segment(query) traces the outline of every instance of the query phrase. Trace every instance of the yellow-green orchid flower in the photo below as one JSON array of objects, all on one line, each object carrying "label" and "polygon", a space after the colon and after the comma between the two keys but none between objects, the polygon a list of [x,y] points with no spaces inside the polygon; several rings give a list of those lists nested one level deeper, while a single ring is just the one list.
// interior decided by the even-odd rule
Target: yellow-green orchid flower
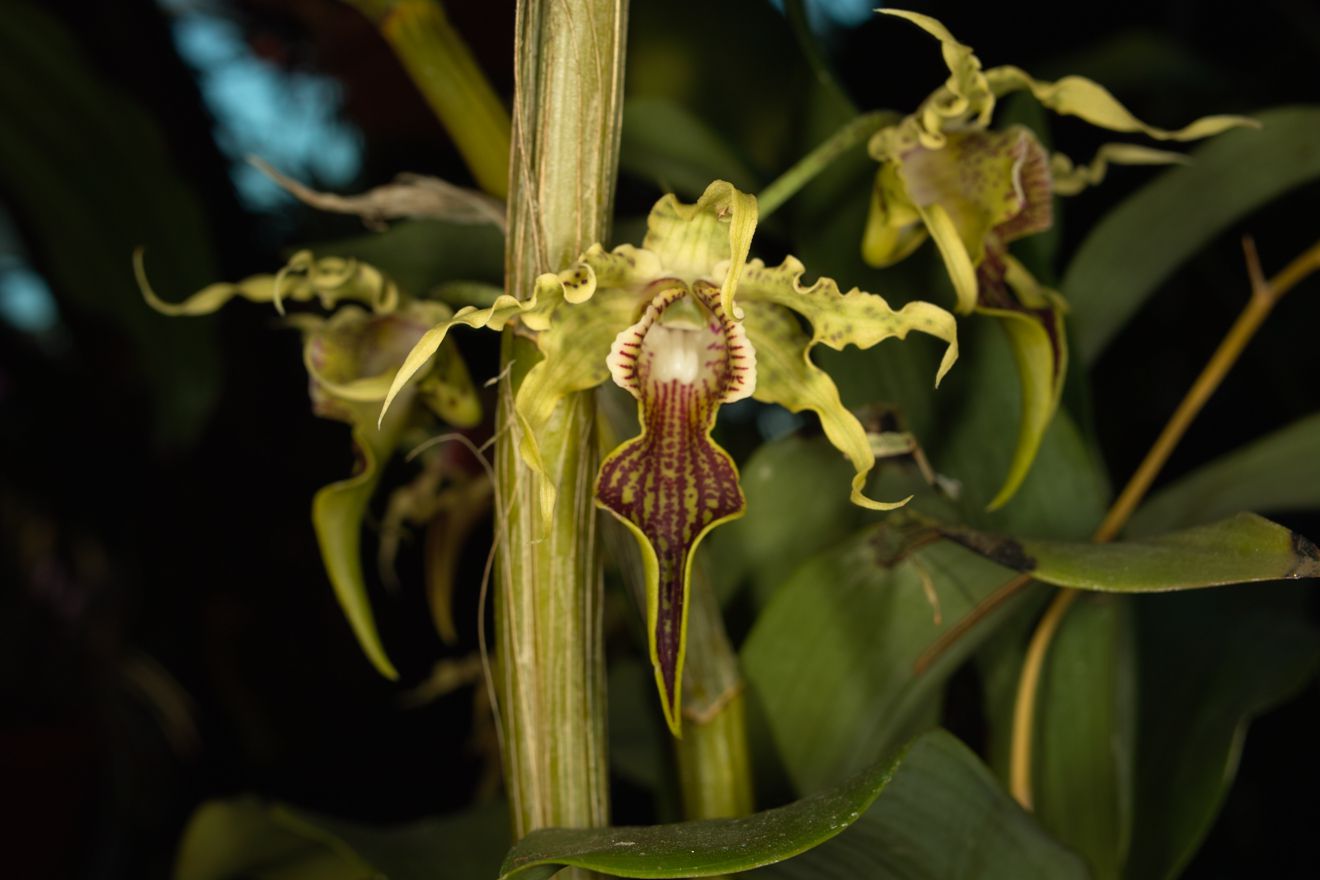
[{"label": "yellow-green orchid flower", "polygon": [[177,304],[160,300],[147,283],[139,254],[137,260],[138,280],[148,304],[164,314],[197,316],[213,313],[234,297],[273,304],[282,311],[284,302],[317,302],[325,309],[339,308],[326,318],[304,311],[287,319],[304,333],[303,355],[314,413],[350,424],[359,460],[353,477],[323,487],[313,497],[312,518],[327,576],[365,654],[381,673],[392,679],[398,675],[382,646],[367,597],[360,548],[362,522],[381,475],[380,465],[393,453],[407,424],[425,410],[454,426],[469,427],[479,423],[482,409],[464,363],[452,345],[440,350],[427,374],[408,391],[410,406],[399,406],[384,423],[377,425],[377,416],[394,374],[408,352],[431,326],[452,316],[445,304],[408,298],[379,270],[358,261],[333,257],[317,259],[307,251],[297,253],[277,275],[255,275],[236,284],[213,284]]},{"label": "yellow-green orchid flower", "polygon": [[[877,295],[855,290],[844,293],[828,277],[803,286],[804,266],[791,257],[775,268],[747,258],[756,221],[756,199],[719,180],[693,205],[665,195],[652,209],[642,247],[622,246],[608,252],[596,244],[566,271],[542,276],[526,301],[505,294],[489,309],[464,309],[425,335],[395,378],[386,406],[426,367],[452,326],[500,328],[514,322],[534,336],[543,357],[527,374],[514,399],[522,456],[533,469],[544,474],[537,439],[564,396],[612,380],[637,398],[640,433],[605,456],[597,479],[596,500],[633,531],[643,554],[647,584],[647,624],[651,656],[664,712],[672,731],[678,734],[690,568],[697,544],[716,526],[743,514],[744,500],[733,460],[710,437],[720,405],[748,397],[817,415],[828,439],[853,463],[852,500],[863,506],[884,511],[906,503],[876,501],[863,494],[875,458],[865,430],[841,402],[832,379],[810,361],[814,345],[868,347],[917,329],[948,343],[936,382],[958,356],[953,315],[925,302],[913,302],[896,311]],[[554,488],[542,478],[541,500],[546,513],[554,507]],[[798,318],[812,325],[808,334]]]},{"label": "yellow-green orchid flower", "polygon": [[929,237],[934,239],[955,288],[959,313],[985,313],[998,319],[1010,337],[1022,385],[1022,407],[1018,441],[1004,484],[990,504],[991,510],[1006,503],[1023,481],[1060,399],[1067,358],[1063,298],[1041,285],[1009,255],[1007,247],[1013,240],[1048,229],[1052,223],[1052,196],[1074,194],[1101,179],[1108,164],[1153,164],[1183,161],[1180,154],[1129,144],[1105,144],[1090,163],[1079,166],[1060,154],[1050,157],[1029,129],[1017,125],[997,132],[989,128],[997,99],[1012,92],[1028,91],[1047,108],[1116,132],[1139,132],[1157,140],[1186,141],[1210,136],[1233,127],[1256,123],[1238,116],[1208,116],[1174,132],[1155,128],[1136,119],[1106,89],[1089,80],[1071,75],[1055,82],[1037,81],[1017,67],[1005,66],[985,70],[971,48],[958,42],[938,20],[909,11],[879,10],[914,23],[939,41],[951,77],[909,116],[873,135],[868,151],[880,163],[862,246],[863,257],[872,265],[888,266],[906,257]]}]

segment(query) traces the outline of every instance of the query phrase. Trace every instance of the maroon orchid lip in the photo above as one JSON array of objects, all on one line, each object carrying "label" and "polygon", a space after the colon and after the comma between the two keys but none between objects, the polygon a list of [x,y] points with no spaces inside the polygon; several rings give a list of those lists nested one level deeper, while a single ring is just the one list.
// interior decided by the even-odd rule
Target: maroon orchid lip
[{"label": "maroon orchid lip", "polygon": [[745,504],[736,467],[728,454],[712,441],[710,434],[720,404],[750,396],[755,383],[755,354],[739,323],[722,314],[718,288],[699,280],[690,291],[685,285],[667,286],[654,296],[641,320],[617,335],[609,361],[614,380],[638,399],[641,433],[615,450],[602,464],[596,490],[597,501],[642,537],[647,568],[654,570],[659,589],[648,593],[648,627],[651,632],[652,658],[669,726],[677,734],[690,565],[697,544],[712,528],[744,513]]}]

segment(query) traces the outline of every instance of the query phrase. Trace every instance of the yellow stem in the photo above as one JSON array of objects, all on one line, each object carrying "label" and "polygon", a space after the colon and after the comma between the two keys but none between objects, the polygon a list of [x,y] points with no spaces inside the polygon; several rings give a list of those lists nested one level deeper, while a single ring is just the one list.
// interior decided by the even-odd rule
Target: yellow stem
[{"label": "yellow stem", "polygon": [[[1253,240],[1245,238],[1243,244],[1252,290],[1250,299],[1110,509],[1091,539],[1096,543],[1105,543],[1117,536],[1133,514],[1188,428],[1240,357],[1243,351],[1280,299],[1308,275],[1320,269],[1320,241],[1308,248],[1272,279],[1265,281]],[[1021,672],[1014,707],[1009,769],[1011,793],[1025,809],[1032,808],[1032,761],[1036,696],[1042,670],[1050,645],[1078,592],[1065,588],[1055,597],[1034,631]],[[1013,584],[1010,596],[1028,581],[1015,578],[994,594],[1006,591]]]}]

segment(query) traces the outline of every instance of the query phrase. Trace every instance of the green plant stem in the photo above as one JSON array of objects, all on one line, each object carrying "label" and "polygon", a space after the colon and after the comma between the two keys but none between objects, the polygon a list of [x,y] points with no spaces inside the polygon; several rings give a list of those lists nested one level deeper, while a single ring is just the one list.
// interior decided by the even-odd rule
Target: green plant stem
[{"label": "green plant stem", "polygon": [[840,155],[869,138],[872,134],[900,119],[898,114],[888,111],[875,111],[857,117],[846,124],[795,164],[758,194],[758,218],[762,221],[780,207],[818,175],[829,167]]},{"label": "green plant stem", "polygon": [[347,0],[374,21],[399,58],[416,86],[448,131],[480,189],[500,199],[507,196],[511,125],[509,114],[460,35],[450,23],[439,0]]},{"label": "green plant stem", "polygon": [[[538,479],[518,453],[522,433],[511,408],[519,384],[539,355],[531,342],[507,329],[502,342],[496,451],[497,545],[495,570],[496,682],[506,785],[516,837],[543,826],[590,827],[608,823],[601,577],[594,489],[599,456],[595,436],[596,407],[591,393],[571,395],[562,402],[539,442],[548,477],[558,489],[557,504],[548,523],[540,514]],[[594,242],[608,240],[618,151],[626,12],[625,0],[520,0],[517,10],[514,111],[505,287],[517,296],[529,295],[536,275],[563,268]]]},{"label": "green plant stem", "polygon": [[751,814],[755,806],[745,717],[744,684],[736,657],[726,631],[714,589],[699,569],[694,569],[688,618],[687,659],[684,670],[683,735],[675,744],[685,816],[689,819],[730,818]]},{"label": "green plant stem", "polygon": [[[1320,269],[1320,242],[1307,249],[1271,280],[1265,280],[1253,241],[1244,239],[1245,256],[1252,289],[1249,300],[1110,509],[1091,539],[1097,543],[1106,543],[1117,536],[1130,519],[1188,428],[1240,357],[1247,345],[1283,296],[1306,277]],[[1011,794],[1028,810],[1033,802],[1032,773],[1036,699],[1041,674],[1054,638],[1078,592],[1064,588],[1055,597],[1032,636],[1020,676],[1014,708],[1009,774]]]}]

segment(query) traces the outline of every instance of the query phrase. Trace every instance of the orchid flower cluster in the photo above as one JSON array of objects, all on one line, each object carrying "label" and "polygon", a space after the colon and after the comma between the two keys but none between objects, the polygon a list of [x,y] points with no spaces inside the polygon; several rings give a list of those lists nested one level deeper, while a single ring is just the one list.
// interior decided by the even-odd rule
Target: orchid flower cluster
[{"label": "orchid flower cluster", "polygon": [[748,256],[757,216],[755,199],[718,180],[692,205],[667,194],[652,209],[642,247],[622,245],[609,252],[597,244],[565,271],[541,276],[526,300],[505,294],[488,309],[464,308],[426,333],[405,360],[386,397],[381,419],[427,370],[455,325],[499,330],[512,324],[533,337],[543,358],[529,370],[514,400],[515,417],[522,428],[520,454],[539,478],[542,513],[552,513],[556,492],[545,474],[537,440],[564,396],[613,381],[637,399],[639,432],[603,458],[594,497],[633,533],[642,552],[646,574],[649,651],[669,728],[679,733],[687,608],[694,551],[710,530],[744,513],[745,503],[734,461],[710,437],[721,405],[749,398],[815,414],[827,438],[854,466],[850,498],[862,507],[888,511],[908,499],[886,502],[867,497],[866,484],[875,459],[865,428],[842,403],[832,379],[810,360],[814,345],[867,347],[917,331],[942,339],[947,346],[935,380],[941,379],[957,358],[956,320],[942,308],[916,300],[895,311],[880,296],[854,289],[845,293],[828,277],[804,285],[804,266],[791,256],[774,268]]},{"label": "orchid flower cluster", "polygon": [[868,152],[880,163],[861,249],[866,262],[882,268],[906,258],[928,238],[934,239],[957,294],[957,312],[985,314],[998,320],[1009,336],[1021,378],[1022,408],[1017,446],[1005,482],[989,506],[994,509],[1009,501],[1025,477],[1059,401],[1067,366],[1066,303],[1060,295],[1039,283],[1009,252],[1009,243],[1052,227],[1054,195],[1073,195],[1102,179],[1109,164],[1159,164],[1185,161],[1184,155],[1133,144],[1110,143],[1102,147],[1090,163],[1078,166],[1062,154],[1049,155],[1031,130],[1018,124],[998,131],[989,128],[998,99],[1015,92],[1028,92],[1047,109],[1115,132],[1139,132],[1157,140],[1186,141],[1208,137],[1234,127],[1256,125],[1252,119],[1235,116],[1207,116],[1173,132],[1149,126],[1132,115],[1103,86],[1074,75],[1052,82],[1037,80],[1015,66],[984,69],[972,49],[959,41],[936,19],[906,10],[879,10],[910,21],[937,39],[951,76],[915,112],[872,136]]}]

